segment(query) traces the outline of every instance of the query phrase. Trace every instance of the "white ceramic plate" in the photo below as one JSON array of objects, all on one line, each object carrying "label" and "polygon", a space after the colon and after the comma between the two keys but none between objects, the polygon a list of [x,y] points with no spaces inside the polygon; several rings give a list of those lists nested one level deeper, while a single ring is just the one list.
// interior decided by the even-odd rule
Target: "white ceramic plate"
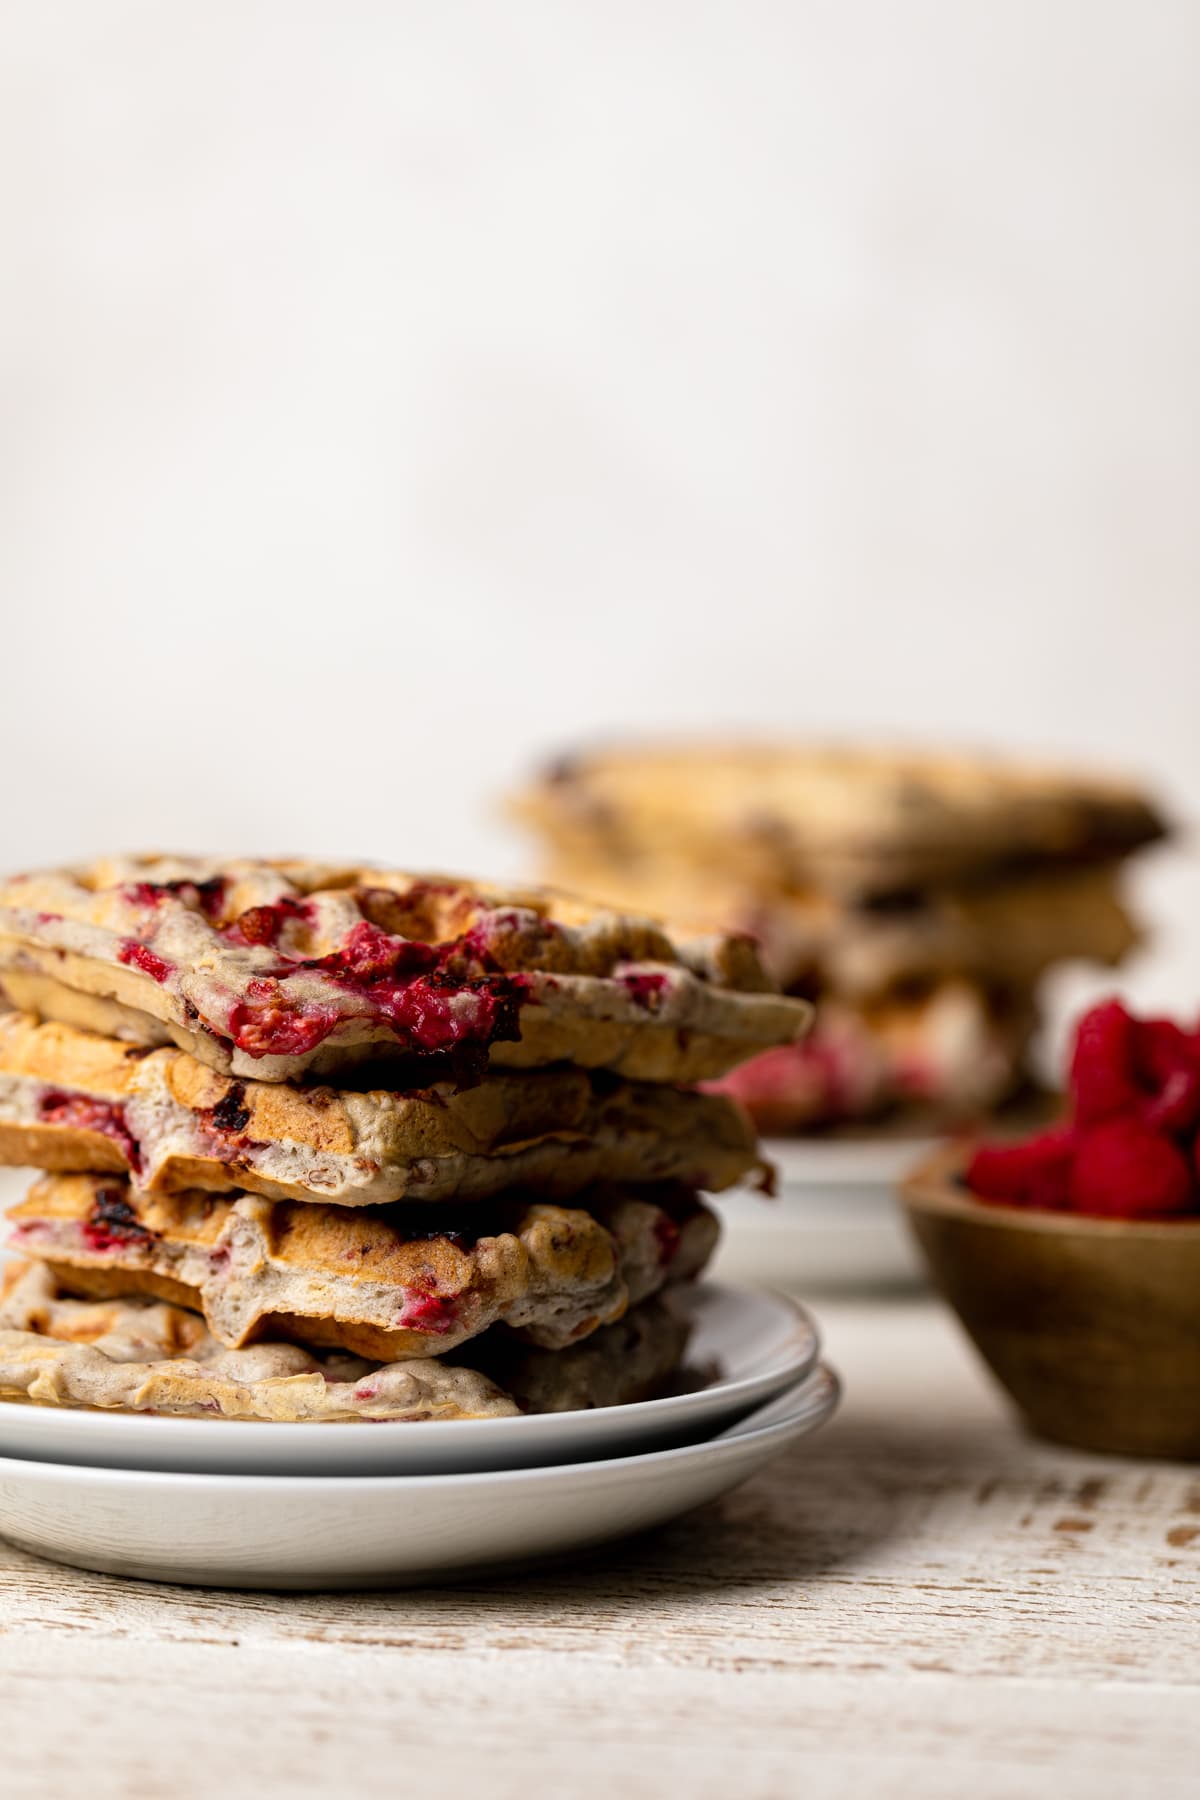
[{"label": "white ceramic plate", "polygon": [[717,1437],[674,1449],[546,1468],[438,1476],[293,1477],[185,1474],[0,1459],[0,1534],[33,1553],[88,1569],[175,1583],[229,1587],[310,1589],[415,1584],[567,1555],[659,1525],[734,1488],[830,1416],[839,1398],[836,1377],[825,1367]]},{"label": "white ceramic plate", "polygon": [[804,1377],[814,1367],[819,1347],[816,1328],[797,1305],[780,1297],[705,1283],[678,1295],[695,1322],[686,1362],[694,1369],[716,1368],[717,1378],[697,1391],[621,1407],[493,1420],[402,1423],[287,1424],[180,1418],[66,1409],[0,1401],[0,1455],[111,1467],[240,1474],[299,1475],[433,1474],[534,1467],[669,1447],[718,1431]]},{"label": "white ceramic plate", "polygon": [[725,1228],[714,1271],[724,1280],[768,1282],[776,1288],[848,1291],[910,1286],[924,1280],[921,1266],[906,1231],[895,1196],[899,1181],[938,1140],[876,1137],[862,1138],[767,1139],[762,1149],[779,1174],[779,1192],[773,1200],[747,1191],[733,1191],[713,1198]]}]

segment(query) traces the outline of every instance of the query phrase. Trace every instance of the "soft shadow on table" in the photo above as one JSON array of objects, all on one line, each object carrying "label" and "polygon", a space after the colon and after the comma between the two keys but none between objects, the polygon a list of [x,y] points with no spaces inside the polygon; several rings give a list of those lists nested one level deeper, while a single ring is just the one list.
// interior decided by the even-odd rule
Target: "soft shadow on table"
[{"label": "soft shadow on table", "polygon": [[[848,1580],[859,1566],[874,1561],[889,1540],[904,1533],[912,1505],[943,1492],[949,1479],[972,1489],[996,1478],[995,1435],[929,1421],[915,1434],[911,1422],[892,1417],[830,1426],[820,1439],[800,1445],[738,1491],[666,1526],[571,1561],[457,1586],[460,1595],[468,1585],[481,1602],[503,1603],[519,1583],[523,1610],[536,1605],[540,1595],[553,1608],[572,1597],[582,1602],[632,1588],[665,1604],[706,1595]],[[1012,1427],[1013,1470],[1038,1462],[1045,1452]],[[403,1597],[410,1602],[425,1590],[411,1590]]]},{"label": "soft shadow on table", "polygon": [[[1007,1464],[1014,1476],[1044,1454],[1013,1428],[1011,1443],[998,1446],[995,1434],[948,1419],[878,1416],[860,1409],[795,1447],[739,1490],[667,1526],[589,1554],[425,1587],[305,1593],[189,1588],[62,1570],[95,1592],[110,1587],[191,1616],[220,1613],[226,1630],[243,1608],[248,1618],[270,1615],[299,1635],[337,1633],[353,1621],[350,1636],[361,1636],[366,1602],[377,1632],[388,1639],[401,1619],[409,1629],[471,1616],[481,1625],[501,1625],[518,1610],[524,1627],[592,1614],[621,1615],[629,1606],[668,1616],[707,1596],[811,1588],[853,1580],[859,1568],[877,1562],[889,1540],[904,1534],[927,1497],[945,1493],[947,1481],[968,1491],[994,1481]],[[28,1559],[6,1546],[8,1557]]]},{"label": "soft shadow on table", "polygon": [[193,1613],[237,1608],[292,1621],[294,1629],[338,1633],[353,1612],[361,1625],[365,1599],[380,1631],[389,1636],[401,1618],[410,1627],[471,1615],[500,1626],[518,1605],[523,1622],[559,1620],[590,1609],[619,1613],[632,1604],[669,1614],[707,1596],[844,1584],[887,1558],[889,1542],[906,1540],[937,1498],[956,1492],[967,1502],[982,1501],[1014,1483],[1050,1489],[1087,1479],[1095,1460],[1039,1444],[1023,1433],[1002,1401],[973,1373],[967,1381],[912,1382],[902,1330],[909,1309],[901,1305],[887,1319],[873,1380],[857,1380],[863,1350],[830,1345],[848,1377],[844,1410],[815,1436],[801,1441],[741,1489],[667,1526],[583,1556],[420,1588],[366,1589],[351,1595],[190,1589],[80,1573],[78,1579],[96,1588],[110,1583]]}]

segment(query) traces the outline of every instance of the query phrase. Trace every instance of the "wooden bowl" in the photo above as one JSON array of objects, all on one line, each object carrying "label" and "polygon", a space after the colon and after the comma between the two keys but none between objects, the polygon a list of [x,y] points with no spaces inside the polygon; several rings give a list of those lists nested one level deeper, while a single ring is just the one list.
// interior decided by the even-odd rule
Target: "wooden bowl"
[{"label": "wooden bowl", "polygon": [[960,1183],[968,1152],[958,1145],[939,1151],[916,1169],[902,1187],[908,1218],[937,1284],[991,1368],[1036,1433],[1061,1443],[1094,1451],[1183,1459],[1200,1459],[1200,1218],[1166,1222],[1126,1222],[1009,1207],[970,1198]]}]

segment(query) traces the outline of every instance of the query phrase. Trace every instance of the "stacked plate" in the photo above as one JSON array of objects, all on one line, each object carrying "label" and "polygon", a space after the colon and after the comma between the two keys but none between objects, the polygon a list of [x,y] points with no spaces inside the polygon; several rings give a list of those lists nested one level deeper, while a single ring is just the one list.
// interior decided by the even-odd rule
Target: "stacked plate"
[{"label": "stacked plate", "polygon": [[[704,1194],[762,1173],[755,1132],[736,1105],[702,1086],[758,1052],[791,1044],[808,1026],[808,1005],[774,992],[750,941],[717,933],[677,939],[654,922],[566,896],[383,868],[254,858],[116,857],[0,882],[0,977],[11,1012],[0,1020],[0,1160],[42,1171],[8,1216],[10,1246],[28,1260],[0,1297],[0,1532],[34,1551],[107,1571],[188,1582],[307,1587],[424,1580],[573,1552],[658,1523],[731,1487],[826,1415],[836,1397],[809,1322],[783,1302],[695,1286],[718,1237]],[[686,1345],[673,1304],[692,1313]]]},{"label": "stacked plate", "polygon": [[819,1360],[817,1329],[801,1308],[779,1297],[708,1283],[677,1297],[693,1324],[687,1364],[695,1385],[668,1397],[618,1407],[534,1416],[430,1423],[257,1424],[0,1403],[0,1535],[36,1554],[91,1569],[164,1581],[224,1586],[311,1589],[421,1583],[577,1553],[654,1526],[732,1489],[826,1420],[837,1405],[838,1380]]},{"label": "stacked plate", "polygon": [[716,1196],[713,1202],[724,1226],[716,1267],[726,1279],[770,1282],[809,1291],[875,1291],[910,1288],[924,1281],[919,1258],[895,1199],[900,1181],[935,1146],[936,1139],[874,1137],[767,1139],[761,1147],[777,1173],[777,1194],[772,1198],[741,1188]]}]

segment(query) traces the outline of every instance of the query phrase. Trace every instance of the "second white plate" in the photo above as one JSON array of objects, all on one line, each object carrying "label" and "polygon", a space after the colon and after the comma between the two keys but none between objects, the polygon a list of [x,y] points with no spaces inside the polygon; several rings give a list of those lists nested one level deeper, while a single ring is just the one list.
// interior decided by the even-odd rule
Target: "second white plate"
[{"label": "second white plate", "polygon": [[644,1454],[543,1468],[437,1476],[287,1477],[170,1473],[0,1459],[0,1534],[26,1550],[84,1568],[169,1582],[233,1587],[313,1590],[421,1583],[576,1553],[659,1524],[731,1490],[829,1417],[839,1397],[836,1378],[824,1367],[716,1438]]}]

